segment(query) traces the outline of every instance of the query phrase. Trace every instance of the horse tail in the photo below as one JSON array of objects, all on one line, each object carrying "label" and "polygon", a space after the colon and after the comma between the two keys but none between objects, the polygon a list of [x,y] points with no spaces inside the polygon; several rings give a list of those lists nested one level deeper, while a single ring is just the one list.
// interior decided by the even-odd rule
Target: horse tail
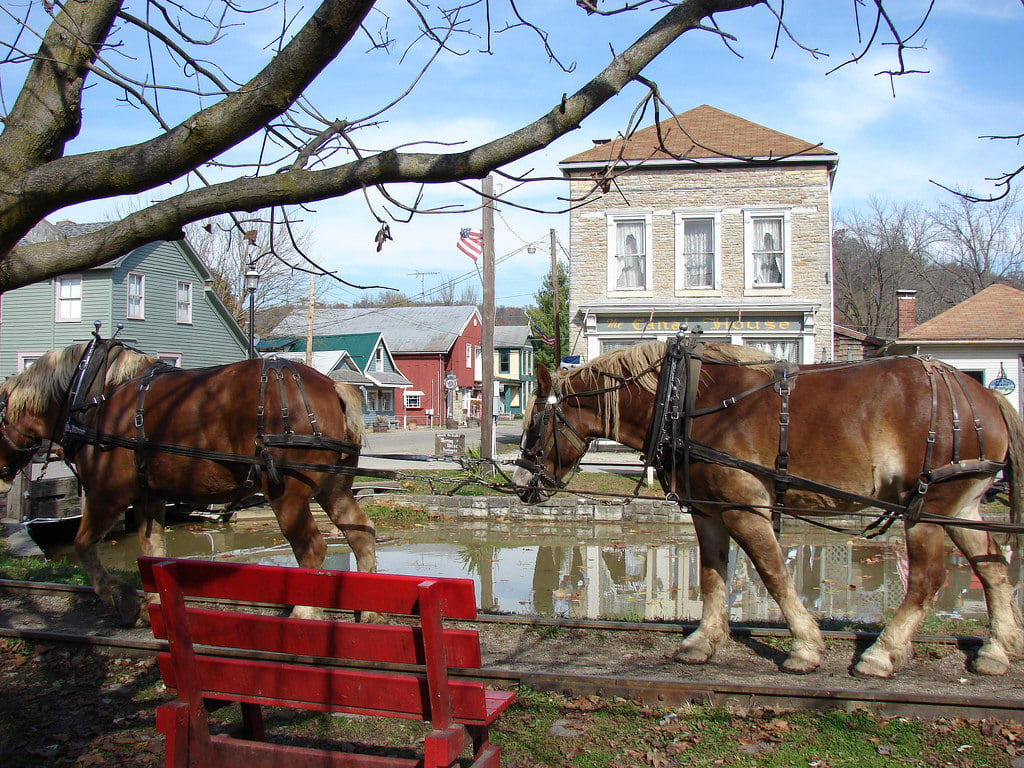
[{"label": "horse tail", "polygon": [[1021,513],[1024,508],[1024,421],[1008,399],[999,393],[994,393],[1008,430],[1009,442],[1006,459],[1006,466],[1003,472],[1008,484],[1010,504],[1010,518],[1015,525],[1020,521]]},{"label": "horse tail", "polygon": [[345,416],[348,435],[347,438],[356,445],[361,445],[363,437],[362,399],[360,393],[355,387],[343,382],[335,382],[335,389]]}]

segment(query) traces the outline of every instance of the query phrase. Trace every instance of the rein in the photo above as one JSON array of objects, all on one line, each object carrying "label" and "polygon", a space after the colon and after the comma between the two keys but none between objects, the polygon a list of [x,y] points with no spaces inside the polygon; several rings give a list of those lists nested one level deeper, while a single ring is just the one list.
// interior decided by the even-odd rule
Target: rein
[{"label": "rein", "polygon": [[[921,522],[1012,533],[1024,533],[1024,526],[983,521],[959,520],[922,511],[924,497],[931,484],[967,475],[994,475],[1007,466],[1002,462],[985,459],[982,427],[959,374],[927,358],[920,358],[931,384],[932,405],[926,457],[916,486],[903,503],[887,502],[789,473],[789,399],[800,371],[786,363],[773,361],[777,372],[766,382],[753,386],[716,404],[699,409],[695,407],[697,385],[705,348],[698,335],[686,337],[681,333],[667,342],[664,357],[633,376],[621,376],[602,371],[596,373],[618,380],[615,385],[586,392],[561,394],[555,381],[542,413],[534,416],[533,423],[552,427],[540,448],[522,448],[523,457],[514,463],[534,473],[527,487],[549,496],[566,489],[567,481],[557,479],[563,472],[558,446],[560,422],[570,429],[568,438],[583,448],[569,472],[577,471],[588,443],[566,416],[561,404],[572,397],[583,397],[617,391],[661,365],[650,427],[644,443],[642,475],[632,495],[606,494],[627,501],[638,497],[646,469],[654,467],[666,492],[665,498],[698,513],[692,505],[726,503],[692,498],[688,469],[693,461],[736,468],[765,478],[775,484],[775,497],[772,505],[755,505],[770,509],[775,517],[783,513],[833,531],[852,533],[804,516],[812,514],[870,516],[875,519],[858,533],[869,538],[880,536],[901,516],[910,525]],[[746,460],[691,439],[692,419],[721,411],[770,386],[780,395],[779,448],[774,468]],[[953,462],[939,467],[931,466],[931,448],[935,438],[937,413],[936,377],[942,381],[951,397],[954,434]],[[837,513],[832,510],[816,510],[784,506],[784,495],[791,487],[879,509],[882,513]],[[979,459],[962,459],[959,449],[960,418],[953,395],[954,382],[965,396],[979,440]],[[551,474],[541,463],[549,445],[554,445],[557,463]],[[738,361],[714,360],[720,364],[744,366],[762,365],[769,361]],[[675,486],[681,461],[685,488],[681,495]],[[830,366],[823,371],[863,364],[864,360]]]}]

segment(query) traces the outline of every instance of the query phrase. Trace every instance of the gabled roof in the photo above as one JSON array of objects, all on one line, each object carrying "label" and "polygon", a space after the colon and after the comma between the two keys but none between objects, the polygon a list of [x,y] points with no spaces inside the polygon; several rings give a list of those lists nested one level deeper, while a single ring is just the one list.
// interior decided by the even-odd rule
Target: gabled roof
[{"label": "gabled roof", "polygon": [[968,299],[906,332],[896,342],[961,341],[1015,341],[1024,340],[1024,292],[1003,284],[993,284]]},{"label": "gabled roof", "polygon": [[[774,159],[791,156],[797,161],[813,160],[835,164],[838,160],[836,153],[813,143],[784,134],[708,105],[702,105],[657,124],[637,131],[627,140],[619,139],[605,143],[564,159],[560,165],[566,171],[571,164],[587,165],[604,165],[619,158],[629,163],[667,161],[678,161],[734,162],[741,158]],[[671,155],[660,148],[662,142]]]},{"label": "gabled roof", "polygon": [[530,329],[529,325],[516,325],[514,326],[495,326],[493,333],[493,344],[495,348],[522,347],[526,348],[531,346],[529,341]]},{"label": "gabled roof", "polygon": [[[311,356],[311,367],[335,380],[357,385],[373,385],[372,381],[360,372],[348,353],[344,350],[333,350],[331,351],[314,351]],[[291,351],[278,353],[276,357],[297,362],[305,362],[306,355],[304,351],[299,352]]]},{"label": "gabled roof", "polygon": [[[447,353],[474,316],[479,320],[479,313],[475,305],[460,306],[424,306],[402,307],[317,309],[314,319],[314,335],[318,337],[367,333],[367,328],[383,335],[391,352],[395,354],[428,353]],[[276,327],[270,336],[305,336],[307,316],[304,310],[289,316]]]}]

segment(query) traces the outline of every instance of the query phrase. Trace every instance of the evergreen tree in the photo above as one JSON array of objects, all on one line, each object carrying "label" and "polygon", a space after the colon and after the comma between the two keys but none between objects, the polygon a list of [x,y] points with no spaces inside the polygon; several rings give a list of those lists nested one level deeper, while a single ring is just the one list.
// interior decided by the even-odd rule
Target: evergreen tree
[{"label": "evergreen tree", "polygon": [[[526,309],[528,317],[544,334],[554,337],[554,299],[551,273],[547,272],[541,286],[534,296],[535,304]],[[571,346],[568,334],[568,310],[569,276],[561,261],[557,261],[559,289],[559,318],[561,345],[561,355],[567,354]],[[553,369],[557,367],[557,361],[561,356],[556,356],[554,348],[537,338],[533,338],[536,362]]]}]

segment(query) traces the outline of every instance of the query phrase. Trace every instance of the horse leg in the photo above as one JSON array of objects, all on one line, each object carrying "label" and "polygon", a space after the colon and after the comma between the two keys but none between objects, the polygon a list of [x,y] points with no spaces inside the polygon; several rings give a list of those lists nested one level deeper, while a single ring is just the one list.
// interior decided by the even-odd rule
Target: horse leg
[{"label": "horse leg", "polygon": [[784,554],[774,532],[770,519],[742,507],[723,510],[723,520],[729,532],[745,552],[757,571],[763,583],[780,608],[792,636],[790,652],[782,665],[784,671],[796,674],[807,674],[818,668],[825,645],[819,626],[800,600],[785,562]]},{"label": "horse leg", "polygon": [[908,584],[904,598],[891,620],[883,630],[876,641],[863,654],[853,669],[853,675],[886,678],[890,677],[896,669],[913,655],[912,637],[924,614],[925,607],[930,606],[935,594],[944,582],[946,575],[943,526],[918,522],[906,530],[906,541],[908,556]]},{"label": "horse leg", "polygon": [[[1010,659],[1024,655],[1024,636],[1013,603],[1012,592],[1007,573],[1008,566],[1004,556],[991,535],[984,531],[949,526],[946,531],[968,561],[983,586],[989,613],[990,636],[982,646],[972,664],[972,670],[979,674],[1000,675],[1008,672]],[[976,503],[966,514],[957,515],[968,519],[981,519]]]},{"label": "horse leg", "polygon": [[320,487],[314,497],[332,521],[344,535],[356,558],[357,569],[362,572],[376,572],[375,539],[375,527],[371,520],[363,511],[352,493],[352,475],[331,475]]},{"label": "horse leg", "polygon": [[[345,537],[356,558],[357,569],[362,572],[376,572],[377,568],[375,550],[375,526],[356,501],[351,488],[353,480],[352,475],[330,475],[318,490],[315,496],[317,501]],[[355,615],[356,621],[367,623],[381,623],[385,620],[381,615],[370,611],[357,611]]]},{"label": "horse leg", "polygon": [[[291,477],[285,479],[285,491],[270,500],[270,504],[274,511],[283,534],[289,542],[299,566],[303,568],[318,569],[322,567],[326,554],[326,544],[312,514],[309,503],[308,487]],[[294,617],[316,619],[322,617],[320,610],[310,606],[294,606],[291,615]]]},{"label": "horse leg", "polygon": [[695,513],[692,518],[699,544],[700,571],[699,586],[702,604],[701,620],[697,628],[684,641],[673,657],[675,661],[688,664],[703,664],[710,660],[721,645],[728,639],[729,631],[726,604],[726,589],[729,537],[719,513],[714,511],[705,514]]},{"label": "horse leg", "polygon": [[98,544],[117,519],[118,514],[124,513],[124,508],[114,506],[92,503],[87,496],[83,504],[83,517],[74,541],[74,547],[80,563],[87,574],[97,596],[114,610],[121,624],[127,627],[134,626],[139,616],[140,604],[135,588],[108,572],[100,561],[98,550]]},{"label": "horse leg", "polygon": [[[161,557],[166,556],[165,525],[165,503],[160,500],[155,500],[146,505],[141,514],[136,513],[137,531],[140,555],[144,556]],[[144,597],[144,606],[159,603],[159,595],[154,593],[146,593]],[[149,615],[147,610],[141,610],[139,617],[143,623],[149,623]]]}]

